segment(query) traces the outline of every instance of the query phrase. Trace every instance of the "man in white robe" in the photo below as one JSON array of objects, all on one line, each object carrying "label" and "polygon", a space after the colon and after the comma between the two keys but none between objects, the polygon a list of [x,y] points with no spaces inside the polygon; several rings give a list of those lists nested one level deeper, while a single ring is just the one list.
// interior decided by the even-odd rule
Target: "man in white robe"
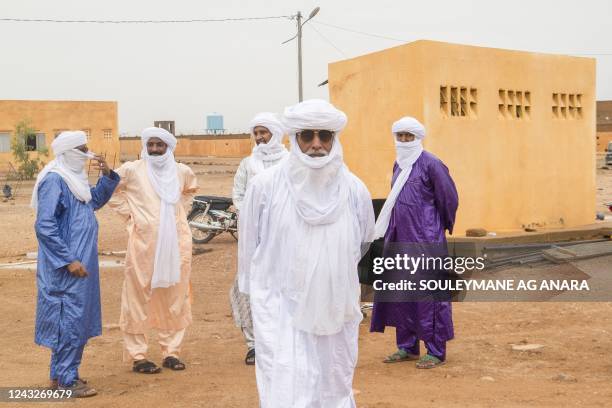
[{"label": "man in white robe", "polygon": [[361,257],[362,243],[370,242],[373,235],[374,217],[371,198],[366,186],[344,165],[339,135],[347,123],[346,115],[325,100],[309,100],[285,109],[282,121],[288,131],[291,143],[290,155],[284,162],[258,175],[248,187],[241,213],[239,251],[239,286],[241,291],[250,295],[256,345],[256,374],[261,408],[347,408],[355,406],[352,388],[353,373],[356,365],[359,324],[362,318],[357,265]]},{"label": "man in white robe", "polygon": [[[233,204],[236,209],[240,210],[248,184],[255,176],[268,168],[278,164],[289,154],[282,142],[285,131],[276,115],[268,112],[263,112],[256,115],[250,123],[251,134],[256,144],[253,148],[252,154],[242,160],[234,179],[233,196]],[[251,365],[255,364],[255,344],[249,297],[238,290],[237,277],[230,291],[230,302],[235,323],[242,331],[247,347],[245,363]]]}]

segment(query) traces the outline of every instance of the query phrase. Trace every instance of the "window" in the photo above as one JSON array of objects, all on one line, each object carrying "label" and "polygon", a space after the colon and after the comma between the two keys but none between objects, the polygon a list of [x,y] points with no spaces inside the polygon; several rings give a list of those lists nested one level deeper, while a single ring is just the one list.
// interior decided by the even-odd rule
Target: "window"
[{"label": "window", "polygon": [[90,141],[91,131],[90,129],[84,129],[82,130],[86,135],[86,137],[88,142]]},{"label": "window", "polygon": [[450,86],[442,85],[440,88],[440,111],[443,117],[476,117],[477,113],[477,89],[464,86]]},{"label": "window", "polygon": [[498,106],[499,119],[516,119],[520,120],[525,119],[530,119],[531,115],[531,92],[524,90],[517,90],[499,89],[498,93],[499,97]]},{"label": "window", "polygon": [[11,146],[11,137],[10,133],[6,132],[1,132],[0,135],[0,153],[10,152]]},{"label": "window", "polygon": [[35,134],[29,134],[25,136],[25,139],[26,151],[35,151],[36,149],[36,145],[37,135]]},{"label": "window", "polygon": [[552,96],[552,115],[554,119],[566,119],[570,120],[575,119],[582,119],[583,115],[582,99],[583,95],[579,94],[553,93]]},{"label": "window", "polygon": [[46,146],[46,138],[44,133],[36,133],[36,150],[40,150],[45,148]]},{"label": "window", "polygon": [[104,139],[112,139],[112,129],[104,129],[103,132]]}]

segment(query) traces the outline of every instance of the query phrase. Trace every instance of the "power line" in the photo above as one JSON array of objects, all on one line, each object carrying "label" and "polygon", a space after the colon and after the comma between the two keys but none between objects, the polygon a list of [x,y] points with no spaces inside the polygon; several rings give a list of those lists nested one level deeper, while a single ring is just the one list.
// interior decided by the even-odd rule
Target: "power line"
[{"label": "power line", "polygon": [[343,56],[343,57],[348,58],[348,56],[332,42],[327,38],[313,25],[309,25],[309,27],[313,29],[320,37],[330,45]]},{"label": "power line", "polygon": [[334,28],[345,31],[359,34],[372,37],[378,38],[395,41],[405,43],[410,41],[408,40],[400,39],[381,35],[355,30],[339,26],[319,21],[313,21],[314,24],[318,24]]},{"label": "power line", "polygon": [[75,23],[98,24],[179,24],[200,23],[223,22],[250,21],[282,19],[293,19],[295,16],[284,16],[245,17],[235,18],[201,19],[173,20],[69,20],[47,19],[35,19],[13,18],[0,18],[0,22],[51,23]]},{"label": "power line", "polygon": [[[334,28],[340,30],[367,36],[400,42],[406,43],[410,40],[406,40],[387,36],[365,32],[351,29],[319,21],[313,21],[314,24],[318,24]],[[563,53],[556,53],[559,54],[567,55],[586,56],[612,56],[612,53],[570,53],[567,52]]]}]

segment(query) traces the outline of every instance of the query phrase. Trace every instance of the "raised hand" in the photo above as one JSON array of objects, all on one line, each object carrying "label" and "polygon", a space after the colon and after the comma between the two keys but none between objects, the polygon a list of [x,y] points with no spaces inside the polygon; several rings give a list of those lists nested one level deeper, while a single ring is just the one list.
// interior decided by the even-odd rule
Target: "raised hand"
[{"label": "raised hand", "polygon": [[95,164],[95,168],[100,171],[107,177],[110,173],[110,169],[104,158],[100,155],[95,155],[94,159],[97,163]]}]

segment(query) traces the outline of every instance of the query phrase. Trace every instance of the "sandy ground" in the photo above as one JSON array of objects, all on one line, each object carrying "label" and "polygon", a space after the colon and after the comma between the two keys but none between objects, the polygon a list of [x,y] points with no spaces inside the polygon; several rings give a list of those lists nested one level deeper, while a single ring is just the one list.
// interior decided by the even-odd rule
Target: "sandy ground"
[{"label": "sandy ground", "polygon": [[[368,334],[369,317],[361,325],[359,362],[355,375],[354,387],[358,406],[387,408],[412,406],[429,407],[612,407],[612,303],[486,303],[466,302],[453,305],[456,338],[448,344],[448,364],[433,370],[416,370],[412,363],[382,364],[381,360],[394,349],[394,330],[379,334]],[[132,373],[129,365],[122,362],[122,339],[118,327],[122,268],[104,268],[101,272],[101,282],[104,334],[91,340],[85,350],[81,374],[101,392],[96,398],[74,402],[79,406],[104,407],[142,407],[158,405],[172,407],[254,407],[258,406],[254,369],[243,364],[245,350],[240,331],[233,326],[228,297],[236,266],[236,242],[226,233],[205,246],[209,251],[194,256],[192,282],[195,298],[193,306],[194,324],[189,329],[182,356],[189,367],[185,372],[163,371],[161,375],[147,376]],[[49,351],[33,344],[36,291],[34,272],[20,269],[0,269],[0,386],[43,386],[47,384]],[[0,204],[0,263],[21,261],[24,253],[35,250],[34,217],[27,205],[32,184],[23,185],[17,200]],[[237,160],[211,159],[192,166],[198,175],[202,194],[229,195]],[[124,250],[126,241],[124,227],[109,209],[99,211],[100,251]],[[598,169],[597,211],[604,211],[603,202],[612,201],[612,170]],[[612,257],[585,262],[583,267],[600,270],[612,269]],[[536,343],[545,346],[534,352],[513,352],[511,344]],[[152,335],[150,358],[160,361],[160,353]],[[36,403],[31,406],[42,407],[49,404]]]}]

